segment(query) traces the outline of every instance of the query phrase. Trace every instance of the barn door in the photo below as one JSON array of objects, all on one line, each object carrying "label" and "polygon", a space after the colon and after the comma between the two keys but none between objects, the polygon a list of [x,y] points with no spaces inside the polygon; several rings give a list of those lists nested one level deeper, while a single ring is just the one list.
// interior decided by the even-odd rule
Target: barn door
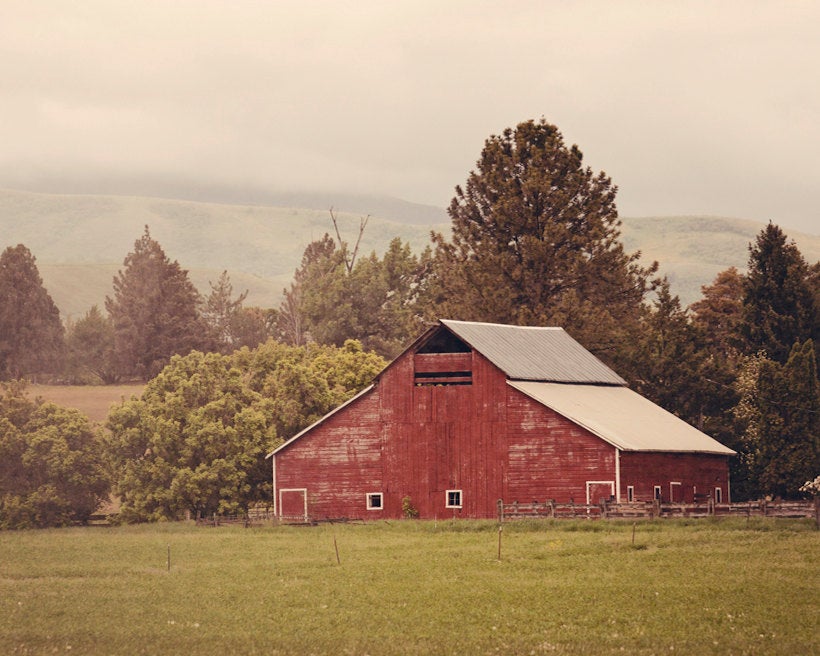
[{"label": "barn door", "polygon": [[281,489],[279,492],[279,518],[288,521],[308,521],[307,492],[307,488],[295,488],[291,489]]},{"label": "barn door", "polygon": [[586,481],[586,505],[597,505],[603,500],[609,500],[615,493],[615,481]]}]

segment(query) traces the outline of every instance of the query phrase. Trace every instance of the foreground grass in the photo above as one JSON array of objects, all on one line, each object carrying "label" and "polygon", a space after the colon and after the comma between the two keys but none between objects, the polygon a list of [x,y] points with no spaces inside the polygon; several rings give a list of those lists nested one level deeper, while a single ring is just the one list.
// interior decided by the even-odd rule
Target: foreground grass
[{"label": "foreground grass", "polygon": [[820,533],[802,521],[702,521],[639,523],[633,544],[632,525],[610,522],[513,524],[504,526],[500,561],[496,525],[479,522],[398,522],[313,527],[199,528],[183,524],[0,533],[0,653],[5,654],[460,654],[671,654],[820,654],[817,632],[820,549]]}]

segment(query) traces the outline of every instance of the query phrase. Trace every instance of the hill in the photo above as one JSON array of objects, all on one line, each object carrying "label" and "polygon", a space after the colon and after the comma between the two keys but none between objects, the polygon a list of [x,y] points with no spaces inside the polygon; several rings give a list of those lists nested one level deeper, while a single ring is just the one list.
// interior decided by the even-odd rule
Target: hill
[{"label": "hill", "polygon": [[[111,294],[111,282],[146,225],[169,257],[188,269],[193,282],[205,295],[222,270],[228,270],[236,293],[249,290],[247,304],[268,307],[277,305],[283,288],[289,284],[307,243],[333,230],[327,209],[314,209],[325,200],[336,207],[344,239],[354,242],[362,216],[372,213],[362,241],[362,252],[383,253],[392,238],[401,237],[418,253],[429,244],[430,229],[445,231],[449,228],[441,209],[381,198],[343,197],[344,205],[322,195],[287,197],[313,207],[236,205],[141,197],[43,194],[0,189],[0,249],[23,242],[35,256],[45,285],[64,316],[78,317],[95,304],[103,307],[105,296]],[[748,245],[763,226],[759,222],[718,217],[644,217],[623,219],[622,238],[627,251],[641,250],[645,261],[657,260],[685,305],[699,298],[701,285],[710,283],[718,272],[732,266],[744,269],[748,255]],[[820,236],[787,232],[810,263],[820,259]]]}]

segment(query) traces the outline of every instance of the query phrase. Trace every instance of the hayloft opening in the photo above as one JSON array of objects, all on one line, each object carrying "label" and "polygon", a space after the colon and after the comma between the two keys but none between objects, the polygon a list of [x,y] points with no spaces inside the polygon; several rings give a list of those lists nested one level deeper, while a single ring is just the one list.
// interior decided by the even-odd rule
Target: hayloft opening
[{"label": "hayloft opening", "polygon": [[414,385],[472,385],[472,348],[448,330],[440,330],[419,348],[414,357]]}]

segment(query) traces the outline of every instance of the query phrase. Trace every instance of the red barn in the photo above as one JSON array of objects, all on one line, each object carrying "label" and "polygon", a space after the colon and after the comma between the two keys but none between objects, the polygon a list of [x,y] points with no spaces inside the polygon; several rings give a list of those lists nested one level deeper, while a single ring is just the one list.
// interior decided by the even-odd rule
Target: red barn
[{"label": "red barn", "polygon": [[402,517],[410,506],[423,518],[445,517],[494,518],[498,501],[597,503],[602,497],[619,501],[661,500],[690,503],[695,495],[710,495],[717,502],[729,502],[728,457],[735,452],[629,389],[624,380],[559,328],[526,327],[441,320],[379,374],[372,385],[269,454],[272,461],[275,514],[280,517],[377,519]]}]

